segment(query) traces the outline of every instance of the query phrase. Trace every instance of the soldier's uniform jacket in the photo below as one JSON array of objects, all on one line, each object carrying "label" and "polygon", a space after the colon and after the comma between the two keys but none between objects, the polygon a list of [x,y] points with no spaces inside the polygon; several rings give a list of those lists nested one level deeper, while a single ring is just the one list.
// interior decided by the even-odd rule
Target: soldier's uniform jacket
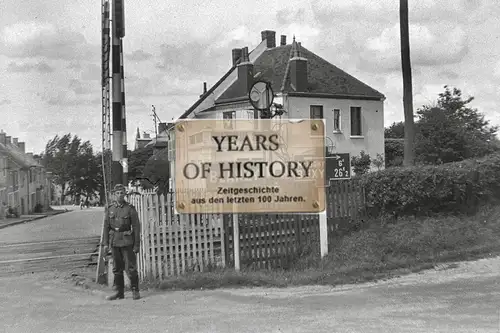
[{"label": "soldier's uniform jacket", "polygon": [[118,247],[133,246],[138,249],[140,243],[140,225],[137,211],[134,206],[126,202],[120,205],[117,201],[108,206],[105,219],[103,234],[103,245],[114,247]]}]

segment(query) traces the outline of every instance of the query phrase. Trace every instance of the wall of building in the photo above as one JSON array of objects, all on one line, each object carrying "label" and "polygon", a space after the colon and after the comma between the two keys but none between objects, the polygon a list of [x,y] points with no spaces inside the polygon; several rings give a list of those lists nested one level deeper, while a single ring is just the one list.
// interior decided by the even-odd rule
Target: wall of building
[{"label": "wall of building", "polygon": [[[384,101],[355,100],[347,100],[323,98],[284,97],[284,106],[287,111],[285,116],[289,118],[302,119],[310,119],[310,105],[322,105],[326,128],[325,129],[325,134],[331,141],[327,139],[325,145],[331,145],[333,141],[335,152],[342,153],[349,153],[353,156],[358,156],[363,149],[367,153],[374,159],[379,154],[384,155]],[[351,136],[351,130],[350,107],[361,107],[362,129],[362,136],[356,137]],[[334,131],[334,109],[341,109],[341,132]],[[376,169],[372,164],[372,170]]]}]

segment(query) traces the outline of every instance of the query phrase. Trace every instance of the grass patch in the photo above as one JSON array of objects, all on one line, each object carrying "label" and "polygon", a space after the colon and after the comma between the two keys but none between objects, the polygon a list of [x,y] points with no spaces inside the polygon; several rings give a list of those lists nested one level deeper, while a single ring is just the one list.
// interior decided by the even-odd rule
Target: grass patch
[{"label": "grass patch", "polygon": [[170,277],[160,282],[145,282],[146,286],[164,290],[213,289],[227,287],[282,287],[304,285],[341,285],[380,280],[433,268],[439,263],[473,260],[486,257],[500,255],[500,206],[487,206],[474,216],[444,216],[421,218],[402,218],[393,223],[384,225],[378,220],[371,220],[368,228],[334,240],[330,246],[329,255],[321,261],[315,251],[306,250],[290,264],[288,270],[259,270],[243,269],[238,273],[231,269],[221,269],[213,268],[203,273],[193,272],[177,277]]}]

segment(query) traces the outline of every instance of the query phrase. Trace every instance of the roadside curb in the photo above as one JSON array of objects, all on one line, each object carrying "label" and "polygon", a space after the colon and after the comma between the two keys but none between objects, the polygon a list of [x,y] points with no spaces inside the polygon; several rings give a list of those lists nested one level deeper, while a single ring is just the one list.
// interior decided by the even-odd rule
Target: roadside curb
[{"label": "roadside curb", "polygon": [[48,217],[49,217],[65,213],[70,212],[68,211],[62,211],[47,215],[42,215],[24,220],[14,222],[2,225],[0,225],[0,229],[2,229],[13,226],[21,224],[30,222]]}]

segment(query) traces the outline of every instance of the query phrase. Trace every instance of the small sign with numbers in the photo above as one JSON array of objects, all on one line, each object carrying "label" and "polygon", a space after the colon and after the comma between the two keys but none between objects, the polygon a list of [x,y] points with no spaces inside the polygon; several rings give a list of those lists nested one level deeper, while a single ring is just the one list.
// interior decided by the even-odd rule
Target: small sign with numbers
[{"label": "small sign with numbers", "polygon": [[326,169],[325,167],[326,175],[326,179],[327,185],[331,180],[335,180],[350,179],[351,177],[351,172],[350,153],[337,153],[330,156],[326,157]]}]

